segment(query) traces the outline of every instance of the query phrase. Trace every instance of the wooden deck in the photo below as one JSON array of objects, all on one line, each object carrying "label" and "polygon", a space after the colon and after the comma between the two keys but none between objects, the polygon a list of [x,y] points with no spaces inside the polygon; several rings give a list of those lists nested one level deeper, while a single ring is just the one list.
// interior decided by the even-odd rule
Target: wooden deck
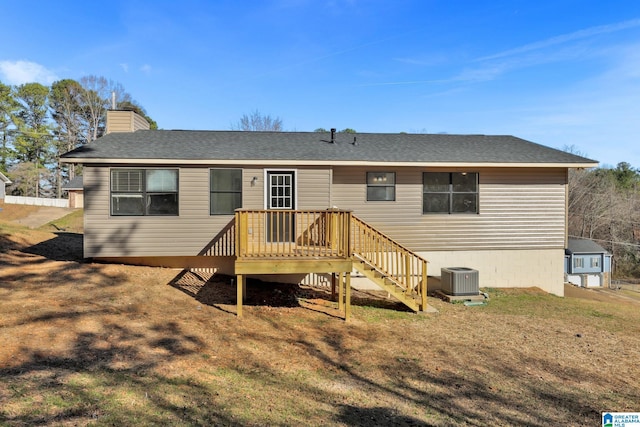
[{"label": "wooden deck", "polygon": [[350,211],[333,209],[321,211],[273,210],[240,210],[236,211],[234,221],[218,235],[218,239],[206,250],[206,254],[235,256],[235,273],[237,277],[237,314],[241,317],[246,275],[331,273],[333,278],[332,287],[338,286],[339,308],[348,320],[350,313],[350,293],[351,273],[355,268],[415,311],[426,311],[427,261],[352,215]]}]

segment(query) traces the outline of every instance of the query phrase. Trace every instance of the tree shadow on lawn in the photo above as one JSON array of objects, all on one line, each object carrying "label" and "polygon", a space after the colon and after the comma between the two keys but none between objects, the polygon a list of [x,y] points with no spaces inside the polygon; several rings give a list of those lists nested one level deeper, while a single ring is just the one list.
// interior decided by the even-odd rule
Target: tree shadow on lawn
[{"label": "tree shadow on lawn", "polygon": [[[410,349],[429,344],[405,339],[401,348],[386,349],[391,353],[385,363],[378,365],[378,360],[364,365],[362,358],[349,357],[364,339],[374,346],[378,340],[385,340],[373,331],[370,335],[357,337],[359,331],[349,331],[360,340],[358,344],[350,345],[348,336],[327,330],[323,340],[314,340],[304,333],[282,338],[281,347],[304,346],[308,355],[321,361],[325,371],[331,373],[320,380],[325,383],[322,387],[313,378],[302,384],[290,384],[291,389],[310,396],[322,395],[325,402],[336,402],[333,422],[357,426],[382,425],[415,426],[440,425],[469,425],[474,426],[497,425],[527,426],[569,425],[594,425],[600,422],[600,413],[604,408],[597,406],[606,402],[594,395],[586,396],[583,390],[566,383],[568,377],[579,381],[589,375],[589,380],[604,385],[609,379],[602,375],[584,372],[577,368],[565,370],[563,378],[557,378],[557,368],[544,359],[522,353],[520,359],[506,361],[492,348],[473,349],[471,344],[462,348],[451,347],[451,360],[456,352],[475,351],[483,366],[457,366],[453,363],[444,364],[411,356]],[[256,368],[241,374],[275,382],[282,380],[282,376],[270,370],[268,361],[255,359]],[[257,333],[246,337],[245,341],[256,345],[273,343],[272,337]],[[555,379],[531,378],[527,366],[538,366],[546,375]],[[327,391],[327,380],[346,389],[341,396]],[[367,396],[361,404],[357,396]],[[398,357],[406,352],[410,352],[408,357]],[[484,374],[485,370],[492,373],[491,378]],[[275,384],[286,390],[286,384]],[[280,328],[274,318],[274,328]],[[633,400],[631,390],[628,397]]]},{"label": "tree shadow on lawn", "polygon": [[0,313],[0,335],[4,362],[0,368],[0,425],[18,425],[85,424],[96,422],[111,425],[144,424],[228,425],[233,423],[227,411],[216,403],[207,387],[191,378],[163,376],[153,371],[157,367],[191,355],[198,355],[204,345],[198,336],[186,333],[181,325],[174,321],[142,322],[136,306],[127,304],[127,287],[131,280],[127,271],[107,265],[76,262],[82,254],[82,236],[72,233],[58,233],[56,238],[29,246],[0,235],[0,266]]},{"label": "tree shadow on lawn", "polygon": [[59,261],[72,261],[83,262],[83,234],[67,232],[55,232],[56,237],[39,243],[24,249],[23,252],[44,257],[48,259]]},{"label": "tree shadow on lawn", "polygon": [[0,423],[23,425],[40,425],[99,422],[107,425],[124,424],[160,425],[173,424],[196,425],[228,425],[233,422],[225,408],[217,405],[210,388],[190,378],[170,378],[152,372],[153,368],[162,363],[169,363],[177,357],[197,353],[202,344],[197,337],[185,334],[176,323],[158,324],[143,333],[119,324],[104,324],[102,333],[78,333],[72,354],[65,355],[42,351],[31,351],[28,359],[15,367],[0,369],[0,376],[4,385],[0,387]]},{"label": "tree shadow on lawn", "polygon": [[[329,303],[332,299],[331,291],[325,287],[261,281],[261,280],[249,278],[246,282],[246,290],[243,305],[248,306],[279,307],[301,307],[312,310],[326,312],[324,308],[328,305],[319,301]],[[169,285],[185,293],[205,305],[211,306],[226,312],[233,313],[227,306],[237,305],[237,285],[234,277],[213,273],[209,270],[203,269],[187,269],[180,272],[175,278],[170,281]],[[372,291],[362,291],[352,290],[352,297],[351,304],[355,306],[367,306],[406,312],[412,311],[402,303],[388,299],[383,296]]]},{"label": "tree shadow on lawn", "polygon": [[[18,248],[18,244],[13,241],[12,240],[7,238],[6,235],[1,232],[0,233],[0,253],[6,253],[10,251],[15,250]],[[1,264],[1,259],[0,262]]]}]

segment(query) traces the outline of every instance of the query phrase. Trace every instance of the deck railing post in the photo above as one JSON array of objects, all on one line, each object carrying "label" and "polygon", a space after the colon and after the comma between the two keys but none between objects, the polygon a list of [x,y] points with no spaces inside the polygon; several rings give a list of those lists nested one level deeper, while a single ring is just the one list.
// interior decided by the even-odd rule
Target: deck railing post
[{"label": "deck railing post", "polygon": [[421,294],[421,298],[422,308],[421,306],[422,311],[426,311],[427,307],[427,261],[423,259],[422,264],[422,273]]},{"label": "deck railing post", "polygon": [[236,256],[242,256],[242,253],[243,249],[240,241],[241,229],[241,222],[240,217],[241,213],[237,210],[234,215],[235,215],[235,234],[234,238],[235,240]]},{"label": "deck railing post", "polygon": [[405,263],[405,286],[406,286],[405,290],[406,294],[410,294],[412,290],[411,279],[411,259],[408,253],[404,253]]},{"label": "deck railing post", "polygon": [[344,212],[343,221],[343,227],[344,243],[344,247],[343,256],[348,257],[352,257],[352,247],[353,245],[351,240],[352,232],[351,234],[352,214],[350,211]]},{"label": "deck railing post", "polygon": [[331,239],[331,253],[334,254],[338,249],[339,240],[340,233],[339,235],[338,222],[338,211],[330,211],[331,222],[331,235],[330,233]]}]

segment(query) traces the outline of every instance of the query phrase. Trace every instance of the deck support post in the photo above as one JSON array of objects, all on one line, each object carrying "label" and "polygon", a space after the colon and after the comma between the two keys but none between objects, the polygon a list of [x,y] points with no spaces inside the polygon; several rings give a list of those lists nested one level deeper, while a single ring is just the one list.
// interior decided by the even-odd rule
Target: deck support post
[{"label": "deck support post", "polygon": [[243,300],[244,296],[243,295],[245,288],[245,280],[243,275],[239,274],[238,276],[237,274],[237,317],[242,317]]},{"label": "deck support post", "polygon": [[350,319],[351,309],[351,272],[347,272],[346,274],[345,281],[345,298],[346,302],[345,307],[345,321],[348,321]]},{"label": "deck support post", "polygon": [[338,276],[338,309],[341,313],[344,309],[344,290],[343,277],[343,273],[339,271]]},{"label": "deck support post", "polygon": [[332,273],[331,276],[331,300],[334,301],[336,297],[336,273]]}]

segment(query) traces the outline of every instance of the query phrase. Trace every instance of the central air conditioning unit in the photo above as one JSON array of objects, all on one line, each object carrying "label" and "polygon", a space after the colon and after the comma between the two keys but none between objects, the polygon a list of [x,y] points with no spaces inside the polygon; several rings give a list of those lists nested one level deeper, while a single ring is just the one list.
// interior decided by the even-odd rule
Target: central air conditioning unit
[{"label": "central air conditioning unit", "polygon": [[449,267],[447,268],[441,268],[441,286],[443,292],[449,295],[457,296],[478,295],[479,293],[479,286],[478,271],[467,267]]}]

